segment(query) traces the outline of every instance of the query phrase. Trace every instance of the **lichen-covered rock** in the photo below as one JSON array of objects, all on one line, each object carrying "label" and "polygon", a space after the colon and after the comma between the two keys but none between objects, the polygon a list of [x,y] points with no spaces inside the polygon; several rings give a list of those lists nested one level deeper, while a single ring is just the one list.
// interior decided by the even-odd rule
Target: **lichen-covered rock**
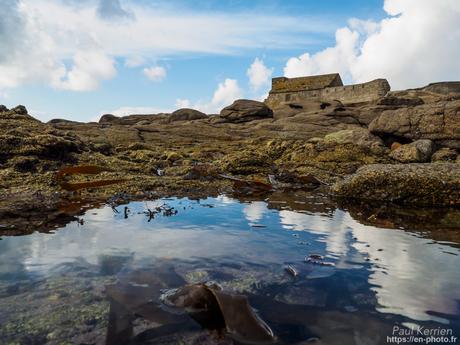
[{"label": "lichen-covered rock", "polygon": [[349,176],[343,180],[336,183],[331,190],[334,195],[342,197],[371,200],[380,201],[389,201],[407,204],[438,206],[460,206],[460,165],[453,163],[447,163],[445,164],[375,164],[362,167],[354,174]]},{"label": "lichen-covered rock", "polygon": [[343,130],[335,132],[329,134],[324,137],[324,142],[327,144],[354,144],[358,146],[371,148],[372,149],[383,149],[384,147],[383,141],[380,138],[373,135],[365,128],[358,127],[356,128]]},{"label": "lichen-covered rock", "polygon": [[458,154],[456,150],[448,148],[442,148],[438,150],[432,155],[431,159],[433,162],[446,161],[455,161],[457,158]]},{"label": "lichen-covered rock", "polygon": [[114,123],[118,123],[120,122],[120,118],[114,115],[110,114],[103,114],[99,120],[100,125],[101,124]]},{"label": "lichen-covered rock", "polygon": [[401,106],[416,106],[424,104],[424,102],[421,98],[417,97],[409,98],[402,97],[398,97],[393,95],[389,95],[387,96],[382,98],[377,101],[378,106],[379,105],[394,106],[400,107]]},{"label": "lichen-covered rock", "polygon": [[407,107],[385,111],[369,124],[369,130],[374,134],[384,137],[401,137],[412,140],[425,139],[430,139],[441,145],[453,148],[460,148],[460,99],[453,99],[452,101],[444,100],[433,103],[425,104],[413,107]]},{"label": "lichen-covered rock", "polygon": [[402,163],[421,163],[430,161],[434,148],[434,143],[430,140],[418,140],[410,144],[402,145],[390,152],[390,157]]},{"label": "lichen-covered rock", "polygon": [[27,115],[28,113],[28,112],[25,106],[21,105],[19,105],[11,109],[11,111],[17,114],[22,115]]},{"label": "lichen-covered rock", "polygon": [[339,111],[343,111],[344,107],[342,103],[338,101],[323,102],[319,100],[304,100],[306,101],[288,102],[283,102],[278,104],[273,108],[274,118],[279,119],[290,117],[300,113],[311,112],[330,112],[339,109]]},{"label": "lichen-covered rock", "polygon": [[186,121],[209,118],[206,114],[205,114],[197,110],[188,108],[183,108],[175,111],[169,116],[169,120],[170,122],[181,121]]},{"label": "lichen-covered rock", "polygon": [[264,103],[252,100],[241,99],[235,101],[232,105],[225,107],[220,113],[220,117],[230,122],[236,123],[245,122],[261,119],[269,118],[273,118],[273,111],[266,105]]}]

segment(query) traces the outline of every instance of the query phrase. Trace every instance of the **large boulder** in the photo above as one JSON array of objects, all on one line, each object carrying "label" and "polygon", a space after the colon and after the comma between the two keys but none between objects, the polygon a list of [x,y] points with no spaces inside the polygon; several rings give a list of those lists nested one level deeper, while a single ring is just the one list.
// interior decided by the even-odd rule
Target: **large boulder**
[{"label": "large boulder", "polygon": [[409,204],[431,206],[460,206],[460,165],[455,163],[435,164],[374,164],[363,166],[355,173],[336,183],[332,188],[332,193],[337,196],[351,198],[380,201],[388,201]]},{"label": "large boulder", "polygon": [[8,112],[9,110],[5,105],[1,105],[0,103],[0,113]]},{"label": "large boulder", "polygon": [[410,144],[402,145],[391,151],[390,157],[402,163],[421,163],[430,161],[432,155],[434,150],[434,145],[432,141],[426,139],[424,140],[418,140]]},{"label": "large boulder", "polygon": [[120,122],[120,118],[112,114],[103,114],[99,120],[99,124],[119,123]]},{"label": "large boulder", "polygon": [[445,146],[453,148],[460,148],[460,99],[454,99],[452,100],[444,100],[437,102],[411,107],[406,107],[393,110],[388,110],[383,112],[369,124],[369,130],[374,134],[384,137],[390,137],[403,138],[412,140],[423,139],[429,139],[434,141],[441,146]]},{"label": "large boulder", "polygon": [[380,138],[373,135],[365,128],[357,127],[359,128],[347,129],[335,132],[328,134],[324,137],[324,143],[329,144],[353,144],[362,147],[366,147],[372,149],[383,149],[384,147],[383,141]]},{"label": "large boulder", "polygon": [[11,111],[19,115],[28,115],[28,112],[25,106],[23,105],[19,105],[11,109]]},{"label": "large boulder", "polygon": [[224,119],[229,122],[237,123],[269,118],[273,118],[273,111],[266,105],[264,103],[252,100],[241,99],[235,101],[232,105],[225,107],[220,113],[220,117]]},{"label": "large boulder", "polygon": [[183,108],[175,111],[169,116],[169,120],[170,122],[181,121],[186,121],[209,118],[206,114],[205,114],[197,110],[188,108]]}]

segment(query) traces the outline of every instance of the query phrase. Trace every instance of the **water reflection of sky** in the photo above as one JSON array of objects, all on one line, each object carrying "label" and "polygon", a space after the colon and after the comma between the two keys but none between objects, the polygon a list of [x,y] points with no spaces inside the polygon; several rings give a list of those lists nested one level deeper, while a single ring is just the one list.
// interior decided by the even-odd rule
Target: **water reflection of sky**
[{"label": "water reflection of sky", "polygon": [[[460,284],[460,261],[459,250],[403,231],[379,229],[357,223],[348,213],[337,209],[329,214],[311,213],[301,213],[285,209],[279,211],[268,208],[266,202],[258,201],[243,203],[224,197],[198,201],[176,200],[163,201],[179,210],[178,215],[171,217],[159,217],[149,223],[142,213],[146,207],[152,208],[158,205],[154,203],[131,203],[129,219],[124,219],[122,205],[117,215],[108,207],[90,211],[84,216],[85,224],[81,226],[74,222],[53,234],[34,234],[29,236],[4,238],[0,243],[0,277],[14,277],[17,272],[22,271],[32,275],[51,275],[55,266],[83,259],[94,265],[100,264],[102,256],[113,255],[127,256],[139,261],[146,258],[187,259],[191,258],[226,259],[264,264],[282,264],[286,262],[301,262],[308,252],[319,252],[335,262],[337,270],[348,270],[352,272],[366,272],[369,288],[375,291],[378,304],[375,308],[381,312],[398,314],[417,320],[447,321],[431,312],[459,316]],[[310,246],[299,246],[299,241],[309,242]]]}]

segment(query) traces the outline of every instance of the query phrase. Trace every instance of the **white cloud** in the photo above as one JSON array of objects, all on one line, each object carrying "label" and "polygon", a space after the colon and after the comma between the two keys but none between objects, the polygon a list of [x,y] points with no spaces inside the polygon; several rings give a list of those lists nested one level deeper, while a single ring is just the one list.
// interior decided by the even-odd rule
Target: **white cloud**
[{"label": "white cloud", "polygon": [[264,86],[268,86],[274,69],[266,67],[263,61],[256,57],[254,61],[251,65],[247,71],[247,75],[249,79],[249,83],[253,91],[257,91]]},{"label": "white cloud", "polygon": [[[101,80],[112,78],[115,74],[115,59],[123,59],[130,66],[143,64],[138,60],[133,62],[132,57],[144,57],[151,61],[184,54],[231,54],[242,50],[261,48],[275,45],[279,48],[293,47],[314,42],[308,34],[330,31],[330,26],[314,18],[306,20],[291,16],[273,15],[251,15],[246,13],[198,12],[185,9],[178,10],[177,6],[152,5],[147,3],[121,2],[117,0],[82,1],[68,0],[0,0],[0,13],[9,13],[0,17],[0,90],[32,83],[49,85],[70,90],[93,90]],[[93,61],[98,67],[97,71],[88,67],[85,61]],[[97,56],[87,56],[91,52],[97,52]]]},{"label": "white cloud", "polygon": [[190,108],[192,106],[190,100],[186,99],[177,99],[175,104],[178,109],[183,108]]},{"label": "white cloud", "polygon": [[215,91],[214,91],[212,99],[210,101],[206,101],[200,100],[196,102],[193,102],[188,99],[176,99],[176,106],[179,108],[186,107],[195,109],[203,112],[209,114],[219,113],[222,108],[229,105],[238,99],[243,98],[244,92],[240,87],[237,80],[235,79],[226,78],[223,82],[219,83]]},{"label": "white cloud", "polygon": [[245,217],[249,224],[255,224],[262,220],[265,213],[268,211],[266,202],[260,201],[253,201],[244,207],[243,212],[245,216]]},{"label": "white cloud", "polygon": [[165,68],[160,66],[154,66],[146,68],[143,69],[143,73],[146,77],[152,81],[157,82],[163,81],[166,78],[167,72]]},{"label": "white cloud", "polygon": [[77,52],[74,57],[73,67],[69,70],[62,69],[62,74],[59,73],[55,76],[59,77],[52,82],[52,86],[61,89],[75,91],[88,91],[97,89],[99,85],[99,81],[113,78],[116,74],[115,61],[101,52],[91,51],[87,52]]},{"label": "white cloud", "polygon": [[348,26],[336,31],[336,45],[312,55],[306,53],[300,56],[289,59],[284,69],[284,74],[289,77],[312,74],[339,72],[347,79],[356,82],[362,82],[382,77],[387,78],[395,89],[420,86],[435,81],[460,79],[460,44],[460,24],[458,20],[460,13],[460,2],[456,0],[385,0],[384,9],[389,15],[379,22],[365,21],[354,19],[350,20]]},{"label": "white cloud", "polygon": [[173,109],[169,109],[154,107],[143,107],[129,106],[125,106],[108,112],[103,112],[101,115],[109,113],[110,114],[112,114],[116,116],[124,116],[136,114],[152,114],[169,113],[173,111]]},{"label": "white cloud", "polygon": [[144,57],[137,55],[133,55],[135,56],[129,56],[125,58],[125,66],[131,68],[139,67],[145,64],[146,63],[146,59]]},{"label": "white cloud", "polygon": [[238,81],[234,79],[227,78],[224,82],[219,84],[214,94],[212,99],[211,104],[215,106],[225,106],[231,104],[233,101],[242,97],[243,93],[242,89],[238,86]]}]

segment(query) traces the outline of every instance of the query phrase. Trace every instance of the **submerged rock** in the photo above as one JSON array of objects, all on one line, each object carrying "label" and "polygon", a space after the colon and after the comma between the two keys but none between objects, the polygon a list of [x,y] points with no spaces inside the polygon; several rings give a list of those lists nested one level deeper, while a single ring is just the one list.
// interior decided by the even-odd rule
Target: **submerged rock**
[{"label": "submerged rock", "polygon": [[255,312],[251,307],[246,297],[227,293],[216,283],[209,282],[189,285],[176,289],[167,291],[159,298],[169,307],[180,308],[186,311],[198,322],[205,328],[210,329],[215,329],[224,328],[229,335],[233,338],[244,343],[271,343],[275,338],[273,332],[270,328]]},{"label": "submerged rock", "polygon": [[252,100],[241,99],[235,101],[232,105],[225,107],[220,113],[220,117],[230,122],[238,123],[242,122],[246,122],[260,119],[271,118],[273,117],[273,111],[266,105],[264,103]]},{"label": "submerged rock", "polygon": [[381,201],[390,201],[408,204],[439,206],[456,206],[460,205],[460,165],[453,163],[448,163],[444,164],[373,164],[362,167],[355,173],[336,183],[332,188],[332,194],[343,197]]}]

